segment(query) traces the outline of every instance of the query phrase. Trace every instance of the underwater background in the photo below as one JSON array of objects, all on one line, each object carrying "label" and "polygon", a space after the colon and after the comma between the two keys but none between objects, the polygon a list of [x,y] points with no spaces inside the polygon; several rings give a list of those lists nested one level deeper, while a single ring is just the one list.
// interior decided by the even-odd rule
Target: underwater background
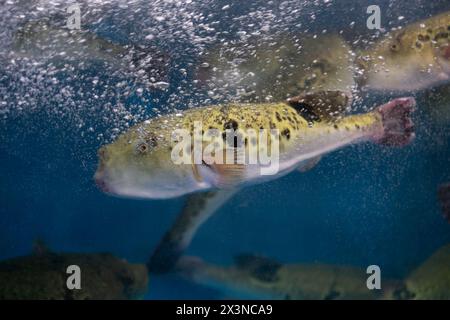
[{"label": "underwater background", "polygon": [[[155,34],[157,43],[171,56],[168,90],[160,92],[138,92],[131,82],[126,83],[129,93],[118,90],[107,91],[101,84],[126,81],[112,77],[99,66],[77,70],[75,77],[68,78],[64,72],[39,81],[33,80],[33,70],[17,65],[13,67],[3,59],[0,74],[0,239],[0,260],[30,254],[33,241],[41,238],[55,252],[110,252],[131,262],[145,263],[183,205],[183,199],[150,201],[115,198],[102,193],[95,185],[93,178],[97,163],[97,149],[123,129],[124,114],[138,115],[137,121],[165,112],[213,102],[191,87],[190,79],[180,75],[179,69],[189,69],[196,61],[196,54],[209,46],[208,35],[196,34],[197,30],[179,29],[184,17],[175,1],[163,1],[152,4],[165,19]],[[352,146],[326,156],[317,167],[306,173],[295,172],[275,181],[243,189],[227,203],[200,229],[186,253],[220,265],[230,265],[234,256],[241,253],[257,253],[285,263],[314,262],[360,266],[379,265],[385,276],[402,277],[422,262],[441,246],[450,243],[450,226],[442,217],[437,195],[438,184],[450,181],[450,122],[437,122],[427,95],[421,92],[406,94],[416,96],[419,110],[414,114],[417,137],[413,144],[401,149],[390,149],[368,144]],[[181,2],[185,15],[203,13],[205,25],[214,22],[215,31],[228,30],[215,38],[230,37],[241,28],[255,28],[247,22],[260,23],[262,13],[271,13],[273,29],[278,29],[341,30],[350,37],[366,36],[373,32],[365,28],[366,9],[373,1],[345,1],[259,1],[243,2],[217,1]],[[146,10],[135,11],[130,3],[121,7],[108,18],[89,26],[104,36],[119,42],[138,41],[146,36],[138,31],[153,28],[157,21],[148,19]],[[196,285],[173,275],[151,276],[146,299],[214,299],[223,297],[221,292]],[[383,23],[399,23],[399,15],[410,22],[450,9],[450,1],[376,1],[382,9]],[[15,25],[14,15],[19,8],[2,1],[1,45],[4,51]],[[400,94],[379,94],[368,97],[372,104],[382,104]],[[60,93],[67,87],[72,89],[70,97]],[[450,103],[440,108],[450,114]],[[227,4],[232,9],[222,10]]]}]

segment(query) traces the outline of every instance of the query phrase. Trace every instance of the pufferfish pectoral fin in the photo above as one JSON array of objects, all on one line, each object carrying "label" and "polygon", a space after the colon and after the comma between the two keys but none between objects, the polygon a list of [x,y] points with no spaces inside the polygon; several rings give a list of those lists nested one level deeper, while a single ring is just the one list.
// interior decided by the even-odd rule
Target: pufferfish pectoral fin
[{"label": "pufferfish pectoral fin", "polygon": [[[245,172],[245,165],[237,159],[241,159],[242,154],[238,151],[237,147],[227,147],[223,149],[224,159],[219,162],[209,158],[206,154],[203,157],[203,164],[215,173],[216,178],[214,184],[217,188],[224,189],[233,189],[243,180]],[[231,161],[227,161],[230,154],[231,156]]]},{"label": "pufferfish pectoral fin", "polygon": [[210,167],[217,173],[216,186],[222,189],[230,189],[235,188],[237,184],[241,181],[244,174],[245,166],[241,164],[214,164]]},{"label": "pufferfish pectoral fin", "polygon": [[298,171],[302,173],[304,173],[314,168],[320,161],[322,157],[321,156],[317,156],[317,157],[312,158],[301,162],[298,168]]},{"label": "pufferfish pectoral fin", "polygon": [[298,96],[290,98],[286,102],[295,109],[308,121],[319,121],[323,120],[328,121],[334,121],[343,116],[350,106],[352,102],[352,97],[348,93],[341,91],[319,91],[321,92],[308,93]]},{"label": "pufferfish pectoral fin", "polygon": [[223,189],[191,194],[187,198],[182,210],[169,230],[165,234],[148,261],[147,266],[150,273],[167,273],[172,271],[175,267],[178,261],[186,249],[190,244],[198,229],[223,205],[239,190],[237,189]]}]

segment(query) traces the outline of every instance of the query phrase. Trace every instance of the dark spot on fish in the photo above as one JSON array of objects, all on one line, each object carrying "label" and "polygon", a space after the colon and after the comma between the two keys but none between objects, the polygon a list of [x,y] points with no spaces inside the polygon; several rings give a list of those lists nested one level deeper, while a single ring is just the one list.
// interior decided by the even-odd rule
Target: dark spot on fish
[{"label": "dark spot on fish", "polygon": [[146,153],[148,149],[148,145],[146,143],[142,143],[137,146],[137,151],[138,149],[139,153],[144,154]]},{"label": "dark spot on fish", "polygon": [[276,129],[276,126],[271,120],[269,124],[270,124],[270,129]]},{"label": "dark spot on fish", "polygon": [[418,40],[421,42],[426,42],[430,40],[430,36],[428,35],[419,34],[418,36]]},{"label": "dark spot on fish", "polygon": [[157,137],[152,135],[145,140],[147,145],[152,148],[157,147],[158,143],[157,141]]},{"label": "dark spot on fish", "polygon": [[430,28],[428,28],[427,31],[429,33],[433,33],[433,30]]},{"label": "dark spot on fish", "polygon": [[340,295],[340,293],[338,291],[332,290],[325,296],[324,300],[336,300]]},{"label": "dark spot on fish", "polygon": [[450,24],[447,28],[448,31],[450,31]]},{"label": "dark spot on fish", "polygon": [[275,115],[278,122],[281,122],[282,120],[280,115],[277,111],[275,114]]},{"label": "dark spot on fish", "polygon": [[359,130],[360,128],[361,127],[357,124],[355,124],[355,128]]},{"label": "dark spot on fish", "polygon": [[415,43],[416,48],[421,49],[423,46],[422,42],[418,41],[416,41],[416,45]]},{"label": "dark spot on fish", "polygon": [[397,52],[399,50],[399,46],[396,44],[392,44],[390,48],[392,50],[390,51]]},{"label": "dark spot on fish", "polygon": [[447,39],[448,37],[448,33],[446,32],[440,31],[442,32],[437,33],[435,37],[436,42],[437,41],[441,39]]},{"label": "dark spot on fish", "polygon": [[238,124],[235,120],[231,119],[227,121],[224,125],[224,130],[231,129],[235,130],[235,132],[238,128]]},{"label": "dark spot on fish", "polygon": [[290,138],[290,130],[287,128],[285,129],[281,132],[282,137],[283,135],[288,141]]},{"label": "dark spot on fish", "polygon": [[247,139],[246,137],[244,141],[246,147],[248,144],[248,138]]},{"label": "dark spot on fish", "polygon": [[334,127],[337,131],[339,128],[337,124],[335,124]]},{"label": "dark spot on fish", "polygon": [[345,126],[346,131],[350,131],[350,128],[347,126]]}]

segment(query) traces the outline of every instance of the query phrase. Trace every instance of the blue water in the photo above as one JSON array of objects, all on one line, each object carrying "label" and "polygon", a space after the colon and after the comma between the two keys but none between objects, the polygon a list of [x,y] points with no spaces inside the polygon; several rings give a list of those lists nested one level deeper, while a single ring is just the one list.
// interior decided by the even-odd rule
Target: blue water
[{"label": "blue water", "polygon": [[[314,262],[348,264],[365,267],[374,264],[380,265],[384,273],[393,276],[403,276],[441,246],[450,242],[450,225],[442,219],[436,193],[439,184],[450,180],[450,129],[438,126],[430,117],[430,108],[420,106],[415,116],[417,138],[413,144],[401,149],[389,149],[373,145],[352,146],[324,157],[317,167],[305,174],[293,173],[276,181],[242,190],[200,229],[187,253],[217,264],[230,264],[234,255],[244,252],[261,254],[275,258],[282,262]],[[103,252],[107,251],[133,262],[145,262],[164,233],[170,226],[182,206],[183,199],[152,201],[142,201],[114,198],[101,193],[95,186],[92,178],[96,167],[96,151],[101,143],[92,136],[82,137],[72,118],[73,114],[52,114],[44,104],[40,109],[11,116],[0,124],[0,259],[29,254],[33,240],[41,237],[54,251]],[[147,299],[173,298],[221,298],[220,292],[190,283],[174,276],[151,277]],[[101,120],[94,111],[81,110],[76,114],[94,123]],[[154,108],[162,108],[167,101],[169,94],[161,94]],[[177,90],[177,77],[173,75],[169,93]],[[442,7],[429,4],[430,13],[443,11]],[[12,80],[3,78],[2,85],[14,88]],[[182,65],[191,59],[180,54],[178,62]],[[423,16],[418,8],[408,8],[407,12]],[[379,97],[378,103],[386,102],[390,97]],[[356,10],[360,12],[363,5],[359,4]],[[99,124],[96,134],[102,130]]]}]

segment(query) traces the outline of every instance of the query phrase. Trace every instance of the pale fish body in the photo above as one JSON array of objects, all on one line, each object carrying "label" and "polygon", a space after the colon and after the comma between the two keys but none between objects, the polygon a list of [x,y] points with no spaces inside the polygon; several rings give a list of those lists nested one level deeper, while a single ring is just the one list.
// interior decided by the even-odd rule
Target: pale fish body
[{"label": "pale fish body", "polygon": [[346,92],[350,93],[355,84],[353,76],[353,58],[350,48],[342,38],[337,34],[313,36],[305,34],[291,35],[286,34],[273,37],[259,36],[250,40],[232,41],[221,43],[202,54],[202,62],[197,69],[196,79],[199,80],[199,84],[206,87],[220,97],[224,96],[242,102],[254,102],[281,101],[289,97],[303,93],[327,90]]},{"label": "pale fish body", "polygon": [[[328,115],[338,109],[343,110],[348,102],[347,98],[338,92],[328,92],[320,96],[305,96],[293,99],[288,103],[246,104],[236,104],[212,106],[188,110],[179,114],[172,114],[148,120],[132,128],[120,136],[115,142],[101,148],[99,152],[100,162],[95,177],[97,184],[105,191],[116,195],[141,198],[171,198],[194,192],[218,188],[225,189],[272,180],[284,175],[301,166],[308,166],[310,160],[314,162],[322,155],[350,144],[365,141],[372,141],[389,145],[402,145],[409,142],[413,138],[412,123],[408,118],[415,101],[411,98],[397,99],[369,113],[342,117]],[[178,142],[171,139],[175,129],[185,129],[194,134],[194,122],[201,122],[204,133],[209,129],[217,129],[221,132],[227,129],[234,129],[238,134],[249,129],[257,131],[264,129],[268,131],[275,129],[279,131],[279,169],[275,175],[261,175],[262,164],[229,165],[213,164],[175,164],[171,153]],[[261,143],[258,139],[245,141],[246,150],[251,145]],[[224,143],[226,149],[235,147]],[[257,147],[264,149],[264,144]]]},{"label": "pale fish body", "polygon": [[360,83],[369,89],[378,90],[411,91],[423,89],[444,82],[450,81],[450,47],[449,43],[450,25],[450,12],[446,12],[393,31],[360,54],[357,63],[362,72]]}]

